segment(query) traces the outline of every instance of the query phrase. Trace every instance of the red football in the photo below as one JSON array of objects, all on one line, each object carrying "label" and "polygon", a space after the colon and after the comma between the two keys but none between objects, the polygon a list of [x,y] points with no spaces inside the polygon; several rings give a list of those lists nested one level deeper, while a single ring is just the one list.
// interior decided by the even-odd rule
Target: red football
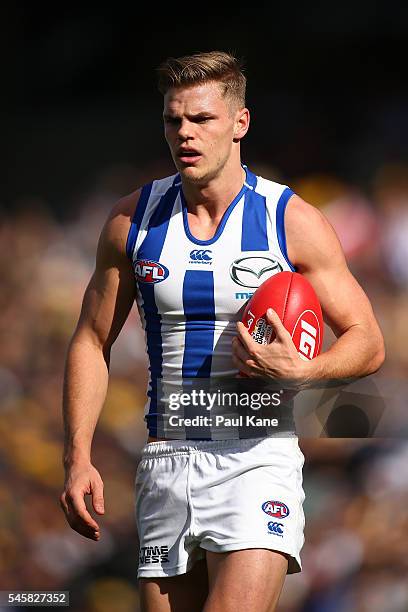
[{"label": "red football", "polygon": [[301,358],[310,360],[319,354],[322,346],[323,334],[323,319],[320,303],[310,282],[300,274],[295,272],[286,271],[275,274],[260,285],[251,298],[245,308],[242,320],[254,339],[261,344],[267,344],[273,340],[273,329],[266,321],[266,310],[270,307],[277,312],[284,326],[289,332]]}]

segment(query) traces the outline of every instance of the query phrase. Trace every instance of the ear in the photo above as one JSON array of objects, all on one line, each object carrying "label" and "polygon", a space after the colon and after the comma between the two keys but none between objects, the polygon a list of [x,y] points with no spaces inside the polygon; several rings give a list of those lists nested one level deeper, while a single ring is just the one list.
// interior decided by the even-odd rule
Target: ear
[{"label": "ear", "polygon": [[250,114],[248,108],[244,108],[237,111],[234,124],[234,142],[238,142],[244,137],[247,132],[249,128],[250,120]]}]

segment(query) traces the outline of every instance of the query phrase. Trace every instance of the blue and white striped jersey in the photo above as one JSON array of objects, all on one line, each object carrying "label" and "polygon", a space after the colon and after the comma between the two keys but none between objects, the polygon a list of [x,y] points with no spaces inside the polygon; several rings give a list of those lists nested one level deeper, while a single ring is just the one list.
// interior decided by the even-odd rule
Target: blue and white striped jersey
[{"label": "blue and white striped jersey", "polygon": [[[232,362],[231,342],[236,332],[236,321],[240,320],[245,303],[259,285],[273,274],[283,270],[295,270],[287,258],[284,225],[284,210],[293,191],[286,186],[257,176],[245,166],[246,180],[238,194],[226,210],[214,236],[208,240],[199,240],[191,234],[188,224],[187,209],[182,190],[181,180],[178,174],[155,181],[143,187],[127,239],[127,253],[133,264],[137,286],[136,300],[145,335],[150,374],[145,415],[150,435],[166,437],[166,433],[158,424],[159,409],[157,380],[163,380],[171,391],[172,384],[181,386],[182,379],[218,377],[233,377],[238,373]],[[176,436],[173,431],[168,437],[190,438],[187,426]],[[208,437],[218,439],[221,434],[212,437],[211,430]],[[230,431],[227,437],[240,435]]]}]

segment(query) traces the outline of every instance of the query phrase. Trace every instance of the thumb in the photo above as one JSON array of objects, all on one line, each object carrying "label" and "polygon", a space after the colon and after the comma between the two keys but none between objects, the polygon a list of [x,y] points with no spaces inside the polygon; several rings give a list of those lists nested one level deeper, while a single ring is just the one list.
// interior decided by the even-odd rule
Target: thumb
[{"label": "thumb", "polygon": [[272,325],[274,329],[276,336],[278,336],[282,337],[285,333],[287,331],[284,326],[280,318],[276,312],[276,311],[271,308],[267,308],[266,315],[268,323]]}]

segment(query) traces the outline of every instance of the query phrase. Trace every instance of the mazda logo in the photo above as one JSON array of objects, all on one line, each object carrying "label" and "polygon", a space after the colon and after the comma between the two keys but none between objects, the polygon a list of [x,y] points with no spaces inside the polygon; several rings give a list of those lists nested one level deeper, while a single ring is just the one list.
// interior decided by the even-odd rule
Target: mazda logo
[{"label": "mazda logo", "polygon": [[234,282],[241,286],[252,288],[256,288],[269,277],[283,270],[281,264],[276,260],[267,257],[257,256],[253,256],[251,257],[242,257],[234,260],[230,267],[230,276]]}]

